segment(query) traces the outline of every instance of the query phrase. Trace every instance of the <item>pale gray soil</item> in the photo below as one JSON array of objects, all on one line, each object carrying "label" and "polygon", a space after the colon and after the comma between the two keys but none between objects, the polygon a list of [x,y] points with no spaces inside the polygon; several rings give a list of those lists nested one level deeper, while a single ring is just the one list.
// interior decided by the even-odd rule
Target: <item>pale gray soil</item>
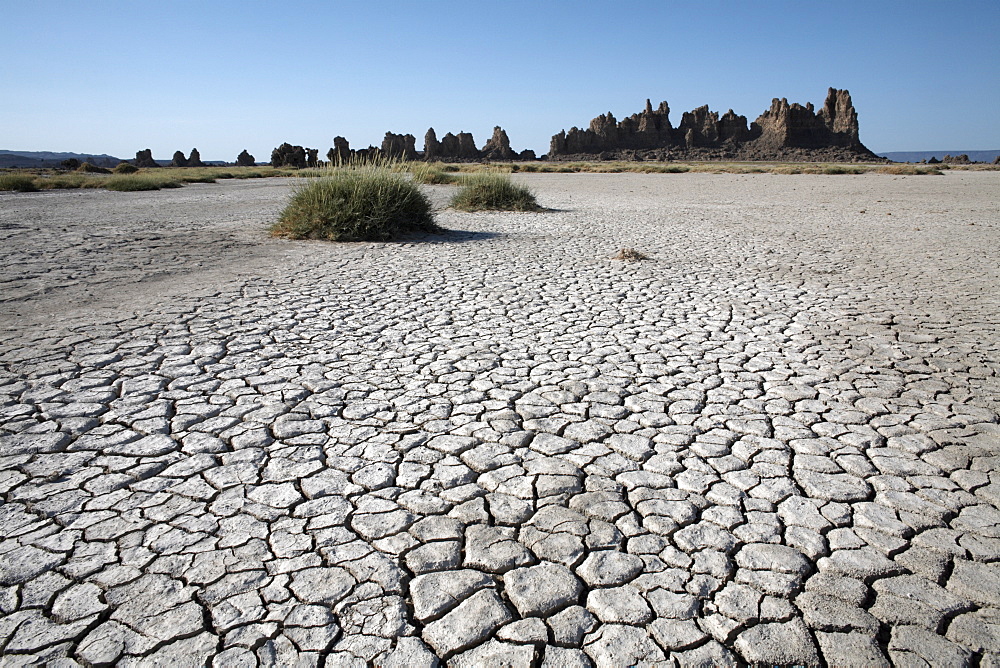
[{"label": "pale gray soil", "polygon": [[[637,664],[998,665],[1000,654],[1000,172],[953,172],[940,177],[732,175],[522,175],[550,212],[535,214],[438,212],[447,233],[397,242],[340,245],[272,240],[265,235],[292,186],[291,180],[240,181],[147,193],[88,191],[0,195],[0,663],[243,665],[471,665],[616,666]],[[625,246],[651,257],[631,264],[608,259]],[[451,188],[428,190],[442,207]]]}]

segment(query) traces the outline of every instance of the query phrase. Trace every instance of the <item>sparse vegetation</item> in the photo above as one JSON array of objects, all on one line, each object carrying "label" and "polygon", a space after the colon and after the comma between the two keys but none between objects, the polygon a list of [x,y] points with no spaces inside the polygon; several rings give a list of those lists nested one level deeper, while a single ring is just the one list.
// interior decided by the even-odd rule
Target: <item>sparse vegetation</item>
[{"label": "sparse vegetation", "polygon": [[104,174],[111,174],[111,170],[101,167],[93,165],[88,162],[83,162],[77,169],[76,171],[85,173]]},{"label": "sparse vegetation", "polygon": [[492,210],[525,211],[538,211],[540,208],[533,193],[526,187],[513,183],[508,173],[491,170],[469,174],[462,179],[461,188],[451,201],[451,207],[465,211]]},{"label": "sparse vegetation", "polygon": [[430,202],[414,183],[394,169],[392,164],[381,162],[340,166],[329,169],[325,176],[307,182],[296,189],[276,224],[271,229],[273,235],[294,239],[318,239],[334,241],[379,241],[388,240],[402,233],[417,231],[436,231]]},{"label": "sparse vegetation", "polygon": [[609,259],[630,262],[639,261],[649,259],[649,256],[633,248],[622,248],[613,256]]},{"label": "sparse vegetation", "polygon": [[182,187],[182,183],[170,175],[159,176],[161,175],[145,174],[119,175],[110,176],[104,183],[103,187],[109,190],[125,192],[156,190],[163,188],[173,188]]},{"label": "sparse vegetation", "polygon": [[939,168],[934,166],[924,167],[916,165],[904,164],[898,165],[888,165],[881,167],[876,171],[879,173],[897,175],[942,175],[943,173]]},{"label": "sparse vegetation", "polygon": [[442,184],[450,184],[455,182],[455,177],[444,169],[443,163],[409,162],[405,164],[405,169],[410,172],[415,183],[431,185]]},{"label": "sparse vegetation", "polygon": [[[498,165],[478,163],[443,164],[414,161],[392,165],[391,169],[411,173],[414,182],[423,184],[454,183],[461,174],[525,172],[530,173],[680,173],[686,172],[744,174],[878,174],[900,176],[941,175],[947,170],[972,171],[999,171],[1000,166],[978,163],[967,165],[929,164],[871,164],[731,162],[626,162],[622,161],[558,162],[541,161]],[[0,190],[21,190],[26,192],[57,189],[104,188],[116,175],[160,175],[160,169],[139,168],[129,162],[122,161],[108,174],[100,168],[81,163],[72,171],[67,172],[64,165],[59,169],[31,169],[11,170],[0,173]],[[259,166],[187,167],[170,169],[167,175],[157,176],[159,187],[177,187],[176,183],[211,183],[221,179],[238,179],[292,176],[303,177],[326,177],[330,169],[304,169],[263,165]]]},{"label": "sparse vegetation", "polygon": [[0,191],[8,191],[33,192],[39,189],[35,183],[35,179],[32,176],[13,173],[0,174]]},{"label": "sparse vegetation", "polygon": [[842,165],[831,165],[823,168],[821,173],[831,175],[856,174],[861,174],[865,172],[865,170],[860,168]]}]

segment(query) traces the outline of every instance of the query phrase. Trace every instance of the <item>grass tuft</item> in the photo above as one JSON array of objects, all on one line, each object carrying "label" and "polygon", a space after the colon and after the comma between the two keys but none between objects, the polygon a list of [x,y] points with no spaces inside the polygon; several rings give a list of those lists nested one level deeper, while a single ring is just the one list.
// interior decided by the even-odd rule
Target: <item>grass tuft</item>
[{"label": "grass tuft", "polygon": [[78,167],[76,171],[82,173],[105,174],[111,174],[111,170],[102,167],[96,166],[88,162],[84,162]]},{"label": "grass tuft", "polygon": [[467,174],[461,181],[462,186],[451,202],[451,207],[464,211],[495,210],[520,211],[537,211],[541,209],[533,193],[526,187],[513,183],[508,173],[492,171]]},{"label": "grass tuft", "polygon": [[132,174],[138,172],[138,167],[130,163],[122,161],[112,169],[113,173],[118,174]]},{"label": "grass tuft", "polygon": [[943,172],[933,166],[928,167],[912,165],[889,165],[878,168],[878,173],[897,175],[943,175]]},{"label": "grass tuft", "polygon": [[452,174],[446,171],[442,163],[408,162],[404,167],[410,172],[415,183],[429,185],[450,184],[455,183],[456,179]]},{"label": "grass tuft", "polygon": [[639,261],[649,259],[649,256],[633,248],[622,248],[613,256],[609,259],[630,262]]},{"label": "grass tuft", "polygon": [[861,174],[865,172],[865,170],[861,168],[845,166],[846,165],[831,165],[822,168],[822,173],[828,175]]},{"label": "grass tuft", "polygon": [[295,191],[276,224],[271,229],[272,235],[294,239],[317,239],[335,241],[385,241],[407,231],[437,231],[429,201],[416,185],[399,173],[390,162],[339,166],[331,168],[325,176],[306,182]]},{"label": "grass tuft", "polygon": [[180,181],[168,176],[162,176],[150,174],[115,175],[107,179],[103,185],[108,190],[124,192],[158,190],[162,188],[179,188],[183,185]]},{"label": "grass tuft", "polygon": [[36,184],[34,177],[25,174],[7,173],[5,174],[0,174],[0,191],[34,192],[40,190]]}]

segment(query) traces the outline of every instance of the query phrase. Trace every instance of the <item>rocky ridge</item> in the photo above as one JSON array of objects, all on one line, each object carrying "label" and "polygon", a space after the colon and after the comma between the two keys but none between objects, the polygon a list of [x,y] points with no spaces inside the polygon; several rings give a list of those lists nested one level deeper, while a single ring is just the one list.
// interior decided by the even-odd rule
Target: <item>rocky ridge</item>
[{"label": "rocky ridge", "polygon": [[860,142],[858,117],[848,91],[830,88],[823,106],[817,113],[811,103],[802,105],[775,98],[769,108],[748,126],[746,117],[738,115],[731,109],[721,116],[706,105],[683,114],[680,125],[674,129],[669,119],[670,106],[664,101],[654,110],[648,99],[644,111],[619,121],[609,112],[593,119],[588,129],[572,128],[552,136],[548,158],[558,160],[591,159],[657,160],[686,159],[883,161]]}]

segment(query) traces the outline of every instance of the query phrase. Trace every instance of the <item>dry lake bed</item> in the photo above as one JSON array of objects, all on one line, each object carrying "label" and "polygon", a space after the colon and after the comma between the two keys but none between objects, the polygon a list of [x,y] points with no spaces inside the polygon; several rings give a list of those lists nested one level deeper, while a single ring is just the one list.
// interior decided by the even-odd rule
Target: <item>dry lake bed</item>
[{"label": "dry lake bed", "polygon": [[[546,213],[437,213],[446,233],[390,243],[334,244],[272,240],[266,234],[294,183],[286,179],[223,182],[148,193],[73,191],[0,194],[0,665],[571,666],[787,664],[843,666],[1000,665],[1000,172],[952,171],[943,176],[536,174],[515,177],[534,188]],[[621,248],[636,248],[650,259],[630,263],[609,259]],[[442,208],[452,187],[427,189]]]}]

